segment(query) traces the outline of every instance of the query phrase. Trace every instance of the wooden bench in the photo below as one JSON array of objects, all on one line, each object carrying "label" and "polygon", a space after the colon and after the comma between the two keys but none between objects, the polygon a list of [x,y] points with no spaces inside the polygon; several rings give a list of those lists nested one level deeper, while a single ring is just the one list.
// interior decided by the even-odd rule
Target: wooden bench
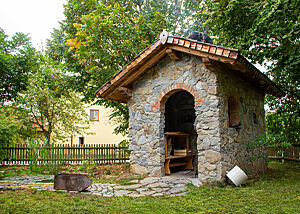
[{"label": "wooden bench", "polygon": [[[188,155],[184,156],[170,156],[165,158],[165,162],[164,166],[165,170],[165,174],[169,175],[171,174],[170,167],[181,166],[185,166],[185,170],[186,169],[194,170],[192,160],[193,162],[193,155]],[[174,159],[182,159],[178,162],[170,163],[171,159],[172,160]]]},{"label": "wooden bench", "polygon": [[[165,170],[165,174],[169,175],[171,174],[170,167],[181,166],[185,166],[185,170],[186,169],[194,170],[192,162],[193,162],[193,159],[194,155],[190,155],[172,156],[167,156],[167,141],[168,136],[172,136],[184,138],[186,139],[186,150],[188,151],[190,147],[189,146],[189,138],[190,134],[177,132],[166,132],[165,134],[164,132],[165,140],[165,162],[164,166]],[[171,160],[176,160],[174,159],[179,159],[178,162],[173,162],[172,164]]]}]

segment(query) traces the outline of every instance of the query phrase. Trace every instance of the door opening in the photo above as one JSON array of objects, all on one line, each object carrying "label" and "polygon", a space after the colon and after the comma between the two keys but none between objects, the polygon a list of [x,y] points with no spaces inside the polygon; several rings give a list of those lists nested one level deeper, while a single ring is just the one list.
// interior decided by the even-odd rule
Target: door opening
[{"label": "door opening", "polygon": [[[166,155],[165,164],[165,169],[167,175],[167,172],[178,174],[194,176],[197,171],[197,135],[194,129],[195,114],[194,103],[194,98],[189,92],[182,90],[171,95],[168,99],[165,105],[165,130],[164,128],[165,136]],[[185,133],[188,137],[188,141],[181,135]],[[191,168],[191,160],[193,166]],[[170,172],[168,167],[168,166],[170,166]]]}]

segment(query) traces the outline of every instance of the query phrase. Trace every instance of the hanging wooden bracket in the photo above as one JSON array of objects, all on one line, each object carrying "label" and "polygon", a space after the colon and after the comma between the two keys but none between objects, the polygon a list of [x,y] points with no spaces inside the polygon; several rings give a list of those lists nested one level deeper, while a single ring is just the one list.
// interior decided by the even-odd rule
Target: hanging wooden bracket
[{"label": "hanging wooden bracket", "polygon": [[214,61],[210,59],[207,57],[202,57],[202,61],[204,66],[208,69],[213,71],[217,69],[216,68]]},{"label": "hanging wooden bracket", "polygon": [[174,50],[170,49],[167,49],[166,52],[172,60],[177,61],[179,60],[179,58],[177,54],[176,54]]},{"label": "hanging wooden bracket", "polygon": [[119,87],[119,89],[120,93],[128,97],[132,97],[132,89],[124,87]]}]

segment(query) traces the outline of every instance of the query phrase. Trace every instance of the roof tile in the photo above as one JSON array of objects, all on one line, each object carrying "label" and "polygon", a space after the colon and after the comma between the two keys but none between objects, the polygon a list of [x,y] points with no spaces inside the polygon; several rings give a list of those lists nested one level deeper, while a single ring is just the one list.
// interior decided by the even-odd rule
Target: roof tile
[{"label": "roof tile", "polygon": [[189,48],[191,43],[192,42],[186,41],[185,42],[184,47],[185,47]]},{"label": "roof tile", "polygon": [[191,49],[195,49],[197,44],[198,43],[192,42],[190,47]]},{"label": "roof tile", "polygon": [[203,45],[202,49],[200,49],[204,52],[209,52],[209,50],[210,46],[206,45]]},{"label": "roof tile", "polygon": [[183,46],[185,42],[185,40],[181,39],[180,38],[178,45]]},{"label": "roof tile", "polygon": [[238,53],[239,52],[235,52],[231,51],[229,57],[232,58],[237,59]]},{"label": "roof tile", "polygon": [[216,47],[212,47],[214,46],[210,47],[209,52],[210,53],[215,54],[216,50]]},{"label": "roof tile", "polygon": [[216,51],[216,55],[222,56],[223,50],[225,49],[218,47]]},{"label": "roof tile", "polygon": [[172,37],[168,37],[167,43],[173,43],[174,38]]},{"label": "roof tile", "polygon": [[222,56],[227,57],[229,56],[230,52],[230,50],[228,50],[224,49]]},{"label": "roof tile", "polygon": [[197,44],[197,48],[196,49],[201,51],[202,49],[203,44]]}]

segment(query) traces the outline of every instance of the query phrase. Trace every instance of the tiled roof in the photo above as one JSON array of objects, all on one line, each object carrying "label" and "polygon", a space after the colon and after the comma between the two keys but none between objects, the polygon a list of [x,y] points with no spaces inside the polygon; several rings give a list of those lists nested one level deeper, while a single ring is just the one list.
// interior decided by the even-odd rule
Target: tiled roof
[{"label": "tiled roof", "polygon": [[[229,65],[230,69],[237,70],[241,70],[240,74],[242,78],[256,83],[267,93],[277,96],[283,96],[284,92],[265,75],[254,66],[244,57],[237,50],[198,41],[167,35],[166,39],[161,39],[155,42],[143,51],[134,59],[128,64],[116,75],[99,89],[96,94],[99,97],[126,102],[126,95],[122,97],[119,92],[124,90],[140,76],[154,65],[166,55],[166,50],[170,49],[195,55],[206,58],[212,62],[215,61],[227,64]],[[121,88],[123,90],[117,90]]]}]

